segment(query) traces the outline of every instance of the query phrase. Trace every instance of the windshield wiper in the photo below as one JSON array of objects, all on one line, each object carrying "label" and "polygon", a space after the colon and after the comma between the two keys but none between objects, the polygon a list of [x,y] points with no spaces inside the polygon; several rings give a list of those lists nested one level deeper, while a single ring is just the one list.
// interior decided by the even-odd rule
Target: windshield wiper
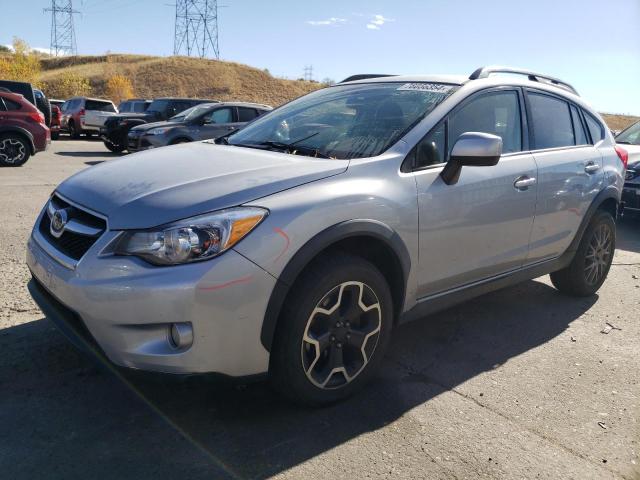
[{"label": "windshield wiper", "polygon": [[259,145],[270,147],[289,153],[300,152],[308,156],[313,156],[313,157],[329,159],[330,157],[320,152],[319,148],[304,146],[295,147],[298,143],[302,142],[319,134],[321,132],[315,132],[315,133],[289,143],[274,141],[265,141],[258,144]]}]

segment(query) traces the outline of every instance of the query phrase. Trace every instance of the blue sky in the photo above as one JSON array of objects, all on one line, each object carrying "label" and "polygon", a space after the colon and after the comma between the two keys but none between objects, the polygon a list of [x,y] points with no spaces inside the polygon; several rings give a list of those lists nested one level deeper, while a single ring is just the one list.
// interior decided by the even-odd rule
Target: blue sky
[{"label": "blue sky", "polygon": [[[557,76],[573,84],[588,101],[603,112],[640,114],[640,0],[369,0],[315,1],[293,0],[218,0],[227,7],[219,9],[221,58],[271,70],[271,74],[292,78],[302,77],[304,65],[313,65],[314,79],[330,78],[339,80],[353,73],[442,73],[469,74],[479,65],[500,64],[524,67]],[[170,6],[173,0],[74,0],[74,7],[83,13],[75,19],[78,49],[80,54],[101,54],[107,51],[170,56],[173,50],[174,7]],[[14,35],[24,38],[32,47],[49,47],[50,16],[41,10],[51,4],[46,0],[0,0],[1,15],[0,44],[9,44]]]}]

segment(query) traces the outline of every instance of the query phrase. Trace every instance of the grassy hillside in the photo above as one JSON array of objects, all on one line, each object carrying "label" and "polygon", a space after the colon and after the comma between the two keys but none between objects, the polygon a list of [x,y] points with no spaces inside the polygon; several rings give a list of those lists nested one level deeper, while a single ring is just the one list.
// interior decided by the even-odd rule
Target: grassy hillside
[{"label": "grassy hillside", "polygon": [[611,130],[622,130],[632,124],[640,120],[640,117],[632,116],[628,115],[610,114],[602,113],[601,115]]},{"label": "grassy hillside", "polygon": [[275,106],[319,88],[320,84],[310,82],[286,80],[273,77],[268,72],[237,63],[184,57],[158,57],[131,55],[107,55],[103,56],[81,56],[44,59],[41,63],[42,70],[40,78],[46,92],[52,97],[56,97],[56,82],[66,73],[73,73],[89,79],[92,88],[91,96],[104,97],[107,78],[119,73],[130,79],[137,97],[151,98],[163,96],[178,96],[259,102]]},{"label": "grassy hillside", "polygon": [[[286,80],[273,77],[268,72],[245,65],[229,62],[183,57],[161,57],[113,54],[101,56],[80,56],[42,59],[41,64],[41,84],[49,96],[56,97],[57,83],[65,73],[72,73],[88,79],[92,87],[91,96],[104,97],[107,79],[116,74],[125,75],[132,83],[136,97],[152,98],[162,96],[179,96],[209,98],[220,100],[230,100],[251,101],[276,106],[320,87],[319,83]],[[640,119],[639,117],[611,114],[602,114],[611,129],[620,130]]]}]

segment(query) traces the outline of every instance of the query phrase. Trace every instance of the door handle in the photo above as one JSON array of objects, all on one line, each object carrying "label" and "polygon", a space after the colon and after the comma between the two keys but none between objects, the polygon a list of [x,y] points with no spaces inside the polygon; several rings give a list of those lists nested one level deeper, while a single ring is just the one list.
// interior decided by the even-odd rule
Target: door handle
[{"label": "door handle", "polygon": [[600,166],[591,161],[584,166],[584,171],[589,174],[592,174],[596,172],[600,169]]},{"label": "door handle", "polygon": [[522,191],[527,190],[529,186],[535,185],[537,182],[536,178],[524,175],[522,176],[517,178],[514,183],[514,187],[518,190]]}]

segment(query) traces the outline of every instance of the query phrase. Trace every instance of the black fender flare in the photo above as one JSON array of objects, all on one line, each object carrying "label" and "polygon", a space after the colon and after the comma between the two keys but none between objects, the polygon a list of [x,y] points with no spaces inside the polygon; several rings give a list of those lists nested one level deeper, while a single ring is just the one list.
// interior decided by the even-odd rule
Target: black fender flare
[{"label": "black fender flare", "polygon": [[271,348],[278,320],[285,300],[297,277],[310,262],[314,258],[329,246],[350,237],[369,236],[381,241],[394,253],[399,263],[404,282],[403,287],[403,298],[406,291],[407,281],[411,265],[411,258],[408,250],[404,242],[396,232],[384,223],[374,220],[366,219],[362,220],[349,220],[329,227],[319,233],[302,246],[291,259],[281,273],[271,294],[267,307],[261,331],[261,342],[268,352]]},{"label": "black fender flare", "polygon": [[[571,243],[565,252],[565,255],[570,252],[572,258],[574,253],[578,250],[579,245],[585,231],[591,221],[592,218],[605,201],[611,199],[615,200],[616,206],[616,214],[617,214],[619,208],[621,193],[619,189],[613,185],[609,185],[598,193],[592,202],[583,218],[578,230]],[[614,216],[614,221],[616,218],[615,214]]]},{"label": "black fender flare", "polygon": [[17,126],[0,126],[0,134],[5,133],[17,133],[25,137],[28,141],[32,156],[35,152],[35,146],[33,136],[29,131],[21,127]]}]

